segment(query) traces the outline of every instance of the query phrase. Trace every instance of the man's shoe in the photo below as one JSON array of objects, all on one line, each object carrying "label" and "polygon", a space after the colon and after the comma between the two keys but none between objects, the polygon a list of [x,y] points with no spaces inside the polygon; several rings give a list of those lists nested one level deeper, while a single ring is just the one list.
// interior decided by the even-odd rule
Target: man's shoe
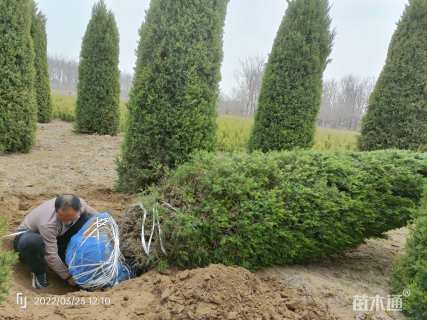
[{"label": "man's shoe", "polygon": [[48,287],[47,273],[44,273],[36,275],[35,273],[32,273],[32,287],[36,289],[42,289]]}]

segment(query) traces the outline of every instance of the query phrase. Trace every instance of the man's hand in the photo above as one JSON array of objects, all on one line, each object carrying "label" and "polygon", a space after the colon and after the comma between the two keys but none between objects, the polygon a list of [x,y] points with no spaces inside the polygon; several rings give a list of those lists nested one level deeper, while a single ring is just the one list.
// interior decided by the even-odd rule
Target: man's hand
[{"label": "man's hand", "polygon": [[77,285],[73,278],[71,276],[67,281],[69,285],[74,287],[75,286]]}]

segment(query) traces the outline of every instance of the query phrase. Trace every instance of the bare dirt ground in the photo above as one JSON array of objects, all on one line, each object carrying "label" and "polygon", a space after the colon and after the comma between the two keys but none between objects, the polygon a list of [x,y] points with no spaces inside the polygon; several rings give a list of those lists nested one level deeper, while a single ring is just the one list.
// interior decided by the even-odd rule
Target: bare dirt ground
[{"label": "bare dirt ground", "polygon": [[369,240],[358,248],[349,252],[342,256],[319,263],[302,266],[276,267],[261,271],[259,274],[265,274],[278,278],[291,287],[305,289],[310,294],[327,303],[334,312],[344,319],[356,319],[356,314],[353,310],[353,302],[356,296],[367,296],[370,309],[376,296],[380,297],[384,307],[374,308],[374,312],[358,312],[358,319],[370,319],[387,320],[391,319],[402,320],[407,319],[399,312],[388,312],[387,304],[390,293],[389,282],[393,261],[403,252],[408,230],[404,228],[388,233],[388,239],[375,239]]},{"label": "bare dirt ground", "polygon": [[[275,267],[253,274],[241,268],[229,268],[219,265],[188,271],[170,270],[169,274],[162,275],[154,271],[104,292],[91,293],[73,290],[53,274],[49,274],[50,287],[41,291],[32,290],[29,271],[20,262],[15,266],[11,289],[7,299],[0,307],[0,319],[10,320],[25,319],[63,319],[67,320],[90,319],[237,319],[336,319],[357,319],[352,307],[354,296],[361,295],[387,297],[389,293],[388,281],[392,262],[403,251],[407,230],[402,229],[390,232],[387,240],[372,240],[345,255],[319,263],[303,266]],[[0,215],[8,218],[10,232],[19,224],[29,209],[60,193],[73,192],[86,199],[90,205],[101,211],[109,211],[119,220],[125,209],[136,200],[133,196],[114,192],[114,183],[116,176],[114,160],[119,150],[122,137],[75,135],[69,123],[55,121],[49,124],[39,125],[36,147],[28,154],[6,155],[0,156]],[[359,319],[406,319],[399,313],[375,312],[367,315],[359,315]],[[23,297],[27,297],[27,307],[23,308]],[[10,242],[6,240],[4,247],[11,248]]]}]

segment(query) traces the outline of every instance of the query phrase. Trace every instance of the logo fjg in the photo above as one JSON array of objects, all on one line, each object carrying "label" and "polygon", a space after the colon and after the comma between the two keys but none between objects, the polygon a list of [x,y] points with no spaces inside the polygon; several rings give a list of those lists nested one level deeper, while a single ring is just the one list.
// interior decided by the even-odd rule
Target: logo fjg
[{"label": "logo fjg", "polygon": [[16,301],[17,305],[19,305],[21,309],[26,309],[27,307],[27,297],[22,293],[18,292],[16,295]]}]

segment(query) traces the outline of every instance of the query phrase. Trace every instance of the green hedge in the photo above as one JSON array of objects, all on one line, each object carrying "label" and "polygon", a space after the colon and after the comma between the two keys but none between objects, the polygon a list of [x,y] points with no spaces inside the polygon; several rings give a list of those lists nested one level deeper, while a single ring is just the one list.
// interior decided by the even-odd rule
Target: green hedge
[{"label": "green hedge", "polygon": [[409,297],[404,297],[403,304],[404,312],[408,315],[410,320],[423,320],[427,319],[427,184],[426,182],[423,204],[420,208],[414,228],[412,230],[406,246],[406,254],[396,263],[393,274],[392,287],[395,294],[402,295],[404,290],[410,293]]},{"label": "green hedge", "polygon": [[[385,231],[405,226],[416,210],[422,194],[422,176],[427,174],[427,156],[403,152],[389,151],[366,153],[323,153],[311,151],[216,155],[205,153],[198,154],[189,162],[181,166],[162,186],[143,198],[145,205],[167,202],[178,210],[166,210],[164,204],[160,209],[169,263],[182,267],[206,266],[210,263],[223,263],[229,265],[238,265],[251,269],[273,265],[308,262],[358,246],[368,237],[381,237]],[[141,215],[133,214],[124,219],[124,246],[131,249],[124,254],[135,258],[141,264],[145,262],[138,236],[141,225]]]}]

